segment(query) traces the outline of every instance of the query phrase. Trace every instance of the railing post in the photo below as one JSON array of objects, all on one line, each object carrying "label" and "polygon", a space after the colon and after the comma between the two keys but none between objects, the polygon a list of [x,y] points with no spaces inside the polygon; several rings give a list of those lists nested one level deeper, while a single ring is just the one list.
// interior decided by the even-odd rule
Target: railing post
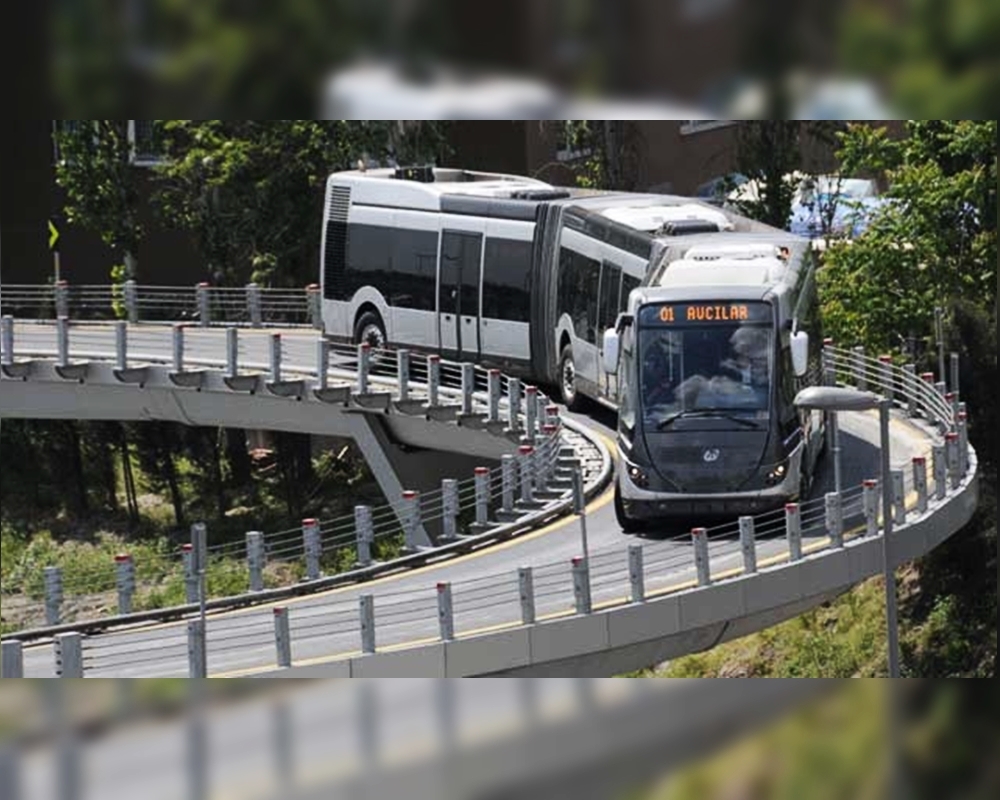
[{"label": "railing post", "polygon": [[644,568],[644,556],[642,546],[637,544],[630,544],[628,547],[628,563],[630,587],[630,601],[632,604],[645,602]]},{"label": "railing post", "polygon": [[436,587],[437,591],[437,599],[440,637],[442,641],[452,641],[454,638],[454,619],[451,584],[448,582],[439,582]]},{"label": "railing post", "polygon": [[[934,372],[922,372],[920,378],[924,387],[924,393],[928,394],[934,391]],[[928,420],[932,420],[934,415],[931,407],[926,397],[922,397],[922,404],[923,408],[922,412]]]},{"label": "railing post", "polygon": [[115,321],[115,327],[116,365],[117,369],[123,371],[128,368],[127,343],[128,323],[125,321]]},{"label": "railing post", "polygon": [[963,479],[968,472],[969,465],[968,450],[969,449],[968,438],[967,415],[965,411],[959,411],[956,416],[957,423],[958,445],[958,465],[960,477]]},{"label": "railing post", "polygon": [[557,432],[556,426],[551,424],[544,424],[542,428],[544,455],[543,468],[545,481],[547,486],[547,481],[552,477],[555,470],[558,453],[558,440],[556,436]]},{"label": "railing post", "polygon": [[43,569],[45,597],[45,612],[47,625],[59,625],[61,621],[61,608],[63,600],[63,593],[62,570],[56,566],[48,566]]},{"label": "railing post", "polygon": [[516,431],[520,430],[521,384],[519,379],[511,377],[508,381],[508,427],[510,431]]},{"label": "railing post", "polygon": [[694,554],[698,585],[703,587],[710,585],[711,581],[707,533],[707,529],[699,527],[691,530],[692,540]]},{"label": "railing post", "polygon": [[55,283],[54,291],[55,297],[56,315],[58,319],[60,317],[69,318],[69,303],[68,282],[64,280],[60,280]]},{"label": "railing post", "polygon": [[914,418],[917,414],[917,402],[916,394],[917,384],[916,365],[912,363],[907,363],[903,368],[905,375],[905,393],[907,400],[907,408],[906,412],[908,418]]},{"label": "railing post", "polygon": [[420,507],[419,492],[411,490],[407,490],[402,493],[403,513],[404,551],[412,553],[418,551],[418,531],[420,516]]},{"label": "railing post", "polygon": [[538,390],[536,386],[527,386],[525,389],[525,420],[526,436],[533,437],[537,435],[537,404]]},{"label": "railing post", "polygon": [[317,389],[324,390],[328,388],[329,353],[330,347],[329,341],[322,337],[317,340],[316,347],[316,357]]},{"label": "railing post", "polygon": [[273,611],[275,641],[276,651],[276,663],[279,668],[290,668],[292,663],[290,624],[288,609],[284,607],[275,607]]},{"label": "railing post", "polygon": [[359,602],[359,613],[361,644],[361,649],[364,654],[372,654],[376,652],[375,618],[374,609],[374,600],[373,595],[369,594],[360,595]]},{"label": "railing post", "polygon": [[932,471],[935,487],[934,496],[936,500],[943,500],[947,492],[947,465],[946,448],[941,445],[934,445],[932,448]]},{"label": "railing post", "polygon": [[948,477],[948,482],[951,490],[957,489],[960,483],[961,479],[959,467],[959,435],[954,432],[950,432],[945,435],[945,449]]},{"label": "railing post", "polygon": [[787,543],[789,548],[790,560],[794,562],[802,559],[802,543],[801,512],[799,504],[795,503],[790,503],[785,505],[785,516]]},{"label": "railing post", "polygon": [[574,557],[571,562],[572,568],[572,574],[576,613],[581,615],[590,614],[592,610],[589,566],[586,559],[582,557]]},{"label": "railing post", "polygon": [[282,377],[282,342],[280,333],[272,333],[270,336],[270,369],[271,381],[276,384],[281,383]]},{"label": "railing post", "polygon": [[184,576],[185,592],[185,596],[187,604],[192,604],[198,602],[198,577],[195,570],[194,555],[193,545],[190,543],[185,543],[181,545]]},{"label": "railing post", "polygon": [[397,368],[398,400],[405,401],[409,399],[410,361],[410,350],[402,349],[397,351]]},{"label": "railing post", "polygon": [[239,357],[238,334],[238,328],[230,326],[226,330],[227,375],[229,378],[236,378],[239,373]]},{"label": "railing post", "polygon": [[199,317],[199,326],[206,327],[211,323],[210,299],[209,294],[210,286],[208,282],[201,282],[196,285],[196,299]]},{"label": "railing post", "polygon": [[743,516],[739,518],[739,526],[741,547],[743,558],[744,574],[753,574],[757,572],[756,536],[754,518],[750,516]]},{"label": "railing post", "polygon": [[514,455],[509,454],[505,454],[501,456],[501,509],[505,514],[509,514],[513,513],[514,504],[515,482],[516,468]]},{"label": "railing post", "polygon": [[944,309],[939,306],[934,308],[935,320],[935,338],[938,351],[939,371],[940,380],[945,381],[945,351],[944,328]]},{"label": "railing post", "polygon": [[247,561],[249,576],[249,588],[251,592],[260,592],[264,589],[263,570],[265,561],[264,546],[264,534],[259,531],[250,531],[245,534]]},{"label": "railing post", "polygon": [[865,522],[865,535],[869,537],[875,536],[878,531],[878,503],[879,499],[878,486],[878,481],[874,479],[867,479],[862,482],[863,490],[862,505]]},{"label": "railing post", "polygon": [[475,388],[475,365],[471,363],[465,362],[461,364],[461,412],[464,414],[472,414],[473,410],[473,396]]},{"label": "railing post", "polygon": [[116,578],[116,586],[118,597],[118,610],[120,615],[126,615],[132,613],[133,605],[133,598],[135,587],[135,566],[132,556],[128,554],[119,554],[115,556]]},{"label": "railing post", "polygon": [[458,481],[453,478],[446,478],[441,481],[441,497],[443,520],[442,524],[443,530],[441,540],[446,541],[454,541],[457,537],[457,517],[459,510],[459,502]]},{"label": "railing post", "polygon": [[311,327],[318,330],[324,330],[324,325],[322,317],[322,300],[321,287],[316,283],[305,286],[306,295],[309,320]]},{"label": "railing post", "polygon": [[956,394],[960,392],[959,373],[960,375],[960,357],[958,352],[950,352],[950,385],[951,391],[955,392]]},{"label": "railing post", "polygon": [[532,468],[532,455],[535,449],[530,445],[521,445],[518,449],[518,466],[520,486],[520,502],[527,504],[533,503],[534,499]]},{"label": "railing post", "polygon": [[490,476],[488,467],[476,467],[474,471],[474,492],[475,514],[475,524],[478,526],[485,526],[488,522],[488,513],[490,489]]},{"label": "railing post", "polygon": [[123,295],[127,318],[130,323],[137,323],[139,320],[139,306],[137,285],[135,279],[129,279],[124,282],[123,291]]},{"label": "railing post", "polygon": [[252,282],[246,285],[246,299],[248,315],[252,328],[262,328],[261,292],[258,284]]},{"label": "railing post", "polygon": [[56,673],[59,678],[70,679],[83,678],[82,638],[81,634],[75,632],[56,634],[54,647],[55,651]]},{"label": "railing post", "polygon": [[926,459],[921,456],[912,458],[913,479],[914,487],[917,497],[917,510],[918,514],[922,514],[926,512],[928,507],[928,488]]},{"label": "railing post", "polygon": [[878,360],[880,364],[879,371],[879,377],[883,395],[891,401],[894,401],[894,395],[893,368],[891,355],[880,355]]},{"label": "railing post", "polygon": [[0,361],[5,367],[14,364],[14,321],[12,315],[4,315],[0,320],[0,350],[2,350],[2,361]]},{"label": "railing post", "polygon": [[184,344],[184,337],[185,327],[183,323],[174,323],[172,326],[172,353],[173,371],[178,374],[184,372],[185,349]]},{"label": "railing post", "polygon": [[825,495],[825,522],[827,531],[833,547],[838,548],[843,547],[843,516],[841,496],[838,492],[830,492]]},{"label": "railing post", "polygon": [[548,423],[555,426],[558,430],[561,424],[561,422],[558,405],[553,404],[546,405],[546,415]]},{"label": "railing post", "polygon": [[358,566],[367,567],[371,565],[372,559],[371,546],[374,540],[372,514],[372,507],[365,505],[355,505],[354,510],[354,520]]},{"label": "railing post", "polygon": [[20,640],[12,639],[0,641],[0,677],[5,678],[23,678],[23,646]]},{"label": "railing post", "polygon": [[433,407],[440,404],[439,396],[440,384],[440,357],[433,354],[427,356],[428,405]]},{"label": "railing post", "polygon": [[67,316],[59,316],[57,320],[57,364],[61,367],[65,367],[69,365],[69,321]]},{"label": "railing post", "polygon": [[321,577],[320,562],[322,548],[320,528],[318,520],[312,518],[302,520],[302,531],[307,580],[317,580]]},{"label": "railing post", "polygon": [[187,627],[189,678],[206,678],[206,641],[205,630],[201,619],[188,620]]},{"label": "railing post", "polygon": [[497,423],[500,419],[500,414],[499,409],[502,389],[501,384],[501,375],[499,369],[489,369],[487,375],[488,405],[488,421]]},{"label": "railing post", "polygon": [[854,375],[856,388],[861,391],[866,391],[868,384],[865,363],[865,352],[863,346],[856,346],[853,348],[854,360]]},{"label": "railing post", "polygon": [[369,393],[369,379],[370,367],[371,347],[368,342],[363,342],[357,345],[357,393],[363,395]]},{"label": "railing post", "polygon": [[519,596],[521,608],[521,619],[523,625],[531,625],[535,623],[536,619],[535,598],[534,594],[533,571],[531,567],[520,567],[518,571]]},{"label": "railing post", "polygon": [[906,501],[905,476],[903,470],[892,470],[891,474],[894,515],[894,522],[896,526],[900,526],[906,523]]}]

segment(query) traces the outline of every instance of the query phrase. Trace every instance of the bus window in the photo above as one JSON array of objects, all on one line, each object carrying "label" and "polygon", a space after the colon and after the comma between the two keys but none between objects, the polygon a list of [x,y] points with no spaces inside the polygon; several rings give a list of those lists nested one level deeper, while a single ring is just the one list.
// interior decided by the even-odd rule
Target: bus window
[{"label": "bus window", "polygon": [[601,263],[563,246],[560,251],[560,261],[557,317],[566,312],[572,318],[575,336],[591,344],[597,344],[597,299]]},{"label": "bus window", "polygon": [[602,265],[600,296],[598,312],[598,331],[602,333],[605,329],[614,326],[617,317],[619,302],[621,278],[621,268],[606,261]]},{"label": "bus window", "polygon": [[627,310],[628,298],[631,291],[639,286],[641,281],[639,279],[627,274],[623,274],[622,278],[621,289],[618,308],[620,313]]},{"label": "bus window", "polygon": [[381,226],[351,223],[348,227],[346,268],[344,278],[344,288],[346,297],[350,297],[363,286],[370,285],[385,291],[391,286],[391,243],[396,232],[393,228]]},{"label": "bus window", "polygon": [[532,249],[532,242],[491,237],[486,240],[483,273],[483,317],[521,322],[530,322],[530,280]]},{"label": "bus window", "polygon": [[393,272],[391,304],[398,307],[429,311],[435,310],[436,272],[438,233],[433,231],[406,229],[385,229],[393,243]]},{"label": "bus window", "polygon": [[345,279],[347,236],[347,222],[332,219],[327,221],[324,258],[324,298],[331,300],[346,300],[350,298],[346,290]]}]

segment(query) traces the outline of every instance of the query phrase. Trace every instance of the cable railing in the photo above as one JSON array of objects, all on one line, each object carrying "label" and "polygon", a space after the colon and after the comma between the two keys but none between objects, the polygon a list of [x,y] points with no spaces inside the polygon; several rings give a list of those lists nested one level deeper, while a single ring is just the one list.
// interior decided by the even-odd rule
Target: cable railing
[{"label": "cable railing", "polygon": [[[294,646],[317,645],[333,659],[412,646],[429,638],[447,641],[488,631],[594,612],[691,589],[705,589],[729,579],[792,566],[797,562],[877,533],[882,522],[877,480],[869,481],[751,517],[725,522],[661,540],[593,548],[587,560],[553,561],[434,586],[349,597],[317,608],[283,608],[272,624],[250,616],[210,618],[207,631],[189,625],[187,651],[207,648],[218,671],[224,671],[232,661],[220,657],[275,646],[275,666],[294,666]],[[837,383],[860,386],[892,398],[899,417],[910,418],[927,432],[934,469],[923,454],[893,473],[893,514],[900,529],[936,502],[947,502],[968,476],[968,455],[958,397],[944,392],[940,384],[909,369],[850,350],[827,347],[825,380],[831,370]],[[462,380],[463,389],[478,402],[491,403],[482,387],[501,386],[508,405],[520,402],[520,383],[477,369],[471,384],[468,367],[441,370],[429,360],[407,375],[414,391],[431,392],[431,382]],[[360,371],[368,368],[374,385],[379,374],[402,377],[397,352],[370,354],[358,349],[338,351]],[[487,492],[477,495],[492,505],[520,491],[518,470],[500,468],[488,471]],[[129,649],[109,667],[91,659],[91,675],[144,666],[156,644]],[[415,500],[412,508],[437,520],[444,511],[444,487]],[[349,520],[326,521],[324,530],[332,544],[349,544]],[[398,530],[399,509],[386,507],[377,518],[379,531]],[[274,543],[298,553],[297,529],[275,533]],[[88,652],[99,639],[69,640],[63,646]],[[460,481],[459,498],[468,497],[470,481]],[[188,674],[199,674],[192,658]],[[413,373],[421,374],[425,382],[420,386]],[[557,439],[549,438],[553,450],[558,451]],[[260,668],[259,660],[245,668]],[[220,645],[213,656],[213,641]]]},{"label": "cable railing", "polygon": [[131,280],[115,285],[78,285],[61,281],[54,284],[42,285],[9,284],[0,286],[0,313],[26,319],[49,319],[64,317],[87,321],[125,319],[134,322],[188,322],[204,326],[231,324],[252,326],[273,325],[322,327],[320,289],[316,284],[301,289],[262,287],[252,283],[242,287],[226,287],[200,283],[192,287],[144,285]]},{"label": "cable railing", "polygon": [[[410,358],[406,351],[373,351],[365,345],[353,347],[317,340],[292,346],[278,334],[247,334],[238,338],[233,327],[226,330],[227,355],[212,353],[219,350],[219,333],[175,324],[164,332],[116,321],[111,331],[58,320],[55,326],[18,325],[6,315],[0,324],[0,360],[6,373],[37,360],[55,357],[57,364],[82,366],[113,361],[119,369],[169,365],[176,376],[195,368],[224,366],[230,375],[262,373],[276,383],[292,378],[307,379],[320,390],[342,380],[350,397],[362,398],[381,391],[398,402],[415,402],[429,415],[439,408],[451,411],[443,420],[478,420],[500,436],[522,438],[519,455],[504,456],[499,467],[477,469],[471,478],[442,480],[441,487],[419,493],[409,492],[378,507],[361,507],[337,518],[304,520],[301,526],[263,533],[249,532],[243,541],[215,541],[205,547],[210,567],[226,558],[246,558],[240,579],[253,587],[264,588],[262,573],[267,563],[297,563],[305,568],[306,580],[324,580],[327,566],[342,563],[344,551],[353,550],[360,569],[373,566],[372,548],[394,540],[407,554],[419,551],[416,532],[428,525],[442,529],[441,543],[465,539],[539,513],[533,496],[540,495],[542,510],[564,503],[565,487],[553,493],[549,484],[557,475],[562,447],[587,448],[587,441],[564,428],[548,398],[514,379],[503,382],[498,371],[443,361],[436,356]],[[85,570],[49,568],[44,599],[47,624],[62,624],[62,607],[68,598],[91,598],[117,590],[119,614],[146,605],[149,594],[182,580],[187,604],[195,602],[197,590],[190,545],[163,559],[155,572],[129,559]],[[0,589],[7,596],[25,591],[23,580],[7,581]]]}]

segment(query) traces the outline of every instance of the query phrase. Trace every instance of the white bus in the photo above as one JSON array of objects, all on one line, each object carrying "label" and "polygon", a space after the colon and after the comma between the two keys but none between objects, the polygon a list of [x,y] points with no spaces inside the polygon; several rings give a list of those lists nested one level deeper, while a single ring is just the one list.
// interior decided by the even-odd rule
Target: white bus
[{"label": "white bus", "polygon": [[660,195],[585,191],[557,187],[525,177],[429,167],[340,172],[329,176],[326,192],[320,274],[325,331],[331,337],[382,346],[407,347],[499,367],[530,380],[556,385],[568,406],[576,406],[582,396],[613,403],[616,382],[600,370],[600,331],[613,324],[628,298],[673,239],[688,232],[749,229],[757,224],[685,198]]},{"label": "white bus", "polygon": [[[623,530],[637,529],[644,520],[689,513],[758,513],[798,497],[811,478],[823,427],[815,416],[800,415],[791,403],[821,338],[811,328],[815,311],[810,241],[686,197],[558,188],[523,177],[427,167],[346,172],[330,175],[326,194],[321,273],[324,325],[328,335],[379,346],[406,347],[498,367],[537,383],[553,385],[571,409],[585,396],[619,409],[616,507]],[[664,382],[655,395],[649,385],[654,377]]]}]

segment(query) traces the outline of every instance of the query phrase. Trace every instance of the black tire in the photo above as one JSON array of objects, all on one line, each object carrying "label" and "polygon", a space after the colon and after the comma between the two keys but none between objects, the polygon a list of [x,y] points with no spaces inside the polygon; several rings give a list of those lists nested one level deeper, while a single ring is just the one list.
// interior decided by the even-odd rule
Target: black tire
[{"label": "black tire", "polygon": [[372,311],[366,311],[357,318],[354,330],[354,340],[356,344],[366,342],[374,349],[385,349],[387,345],[387,339],[384,324],[378,314]]},{"label": "black tire", "polygon": [[638,520],[633,519],[627,516],[621,499],[619,486],[616,480],[614,491],[614,508],[617,521],[622,532],[626,534],[634,534],[641,533],[645,528],[644,524]]},{"label": "black tire", "polygon": [[583,399],[576,386],[576,372],[571,345],[566,345],[561,352],[559,364],[558,387],[561,399],[565,406],[572,411],[581,411],[583,404]]}]

